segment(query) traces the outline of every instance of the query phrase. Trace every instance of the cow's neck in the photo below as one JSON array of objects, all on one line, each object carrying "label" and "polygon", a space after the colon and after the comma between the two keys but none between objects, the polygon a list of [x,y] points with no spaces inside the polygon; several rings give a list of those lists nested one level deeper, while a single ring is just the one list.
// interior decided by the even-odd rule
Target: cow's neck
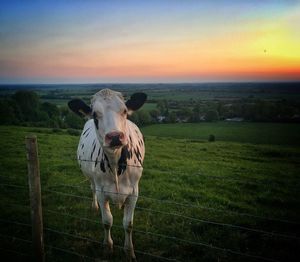
[{"label": "cow's neck", "polygon": [[104,148],[104,152],[108,159],[111,169],[111,171],[117,170],[118,168],[118,162],[121,156],[121,152],[122,150],[121,148],[110,150],[112,149],[108,149]]},{"label": "cow's neck", "polygon": [[118,173],[118,163],[121,156],[121,152],[122,150],[121,148],[112,150],[110,149],[105,149],[104,147],[104,152],[108,159],[110,168],[111,174],[113,178],[115,185],[116,192],[118,193],[120,192],[119,188]]}]

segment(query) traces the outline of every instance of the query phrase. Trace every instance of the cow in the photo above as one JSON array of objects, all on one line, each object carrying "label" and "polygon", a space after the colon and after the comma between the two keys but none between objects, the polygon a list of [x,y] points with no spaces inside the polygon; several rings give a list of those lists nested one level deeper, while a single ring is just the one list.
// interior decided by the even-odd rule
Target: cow
[{"label": "cow", "polygon": [[100,206],[102,221],[104,228],[104,245],[110,253],[113,251],[113,242],[110,231],[113,223],[113,217],[110,210],[110,203],[116,205],[120,208],[124,208],[123,225],[125,232],[125,238],[124,249],[130,261],[135,259],[135,255],[132,240],[133,218],[139,190],[139,181],[142,175],[145,150],[144,139],[138,127],[126,117],[138,109],[146,102],[147,95],[143,93],[135,93],[125,102],[121,93],[113,91],[109,89],[103,89],[92,96],[91,102],[91,106],[89,106],[79,99],[74,99],[68,102],[68,106],[72,111],[81,116],[86,116],[90,118],[86,123],[82,132],[78,146],[77,153],[77,157],[80,168],[84,175],[90,180],[93,197],[92,205],[96,210]]}]

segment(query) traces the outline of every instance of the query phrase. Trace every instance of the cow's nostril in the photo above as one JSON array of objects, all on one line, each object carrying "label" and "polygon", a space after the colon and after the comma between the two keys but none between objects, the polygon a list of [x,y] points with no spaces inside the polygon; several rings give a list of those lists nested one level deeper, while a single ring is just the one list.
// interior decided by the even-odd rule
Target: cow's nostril
[{"label": "cow's nostril", "polygon": [[113,135],[112,134],[108,134],[105,136],[109,139],[112,139],[113,137]]},{"label": "cow's nostril", "polygon": [[106,134],[105,138],[106,142],[107,145],[112,146],[119,146],[123,144],[125,139],[125,136],[123,132],[111,132],[107,134]]}]

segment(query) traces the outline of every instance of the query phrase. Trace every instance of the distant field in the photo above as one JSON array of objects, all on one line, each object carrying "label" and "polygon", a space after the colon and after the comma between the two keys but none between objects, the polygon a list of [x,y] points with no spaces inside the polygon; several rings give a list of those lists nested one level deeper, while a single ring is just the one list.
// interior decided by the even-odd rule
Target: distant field
[{"label": "distant field", "polygon": [[156,109],[156,103],[146,103],[144,104],[142,109],[146,111],[150,111],[154,109]]},{"label": "distant field", "polygon": [[[211,248],[216,247],[228,249],[246,254],[256,255],[281,261],[296,261],[299,257],[299,240],[282,236],[259,232],[264,231],[283,234],[295,237],[300,235],[300,186],[299,181],[300,157],[299,140],[299,127],[294,125],[235,123],[213,123],[209,124],[158,125],[142,128],[146,138],[146,157],[144,165],[144,173],[140,183],[140,195],[135,213],[133,238],[136,250],[180,261],[261,261],[259,260]],[[81,173],[75,158],[79,136],[70,136],[64,131],[57,133],[50,129],[0,126],[1,163],[0,168],[0,219],[8,222],[1,222],[1,235],[15,235],[15,239],[0,237],[1,249],[26,253],[30,252],[30,244],[19,242],[17,238],[31,239],[31,228],[22,225],[10,224],[11,221],[30,223],[25,149],[24,138],[26,134],[35,133],[38,137],[41,171],[43,207],[47,261],[95,261],[56,250],[48,247],[54,246],[101,260],[106,260],[101,247],[103,232],[99,213],[95,214],[90,208],[90,186]],[[122,212],[112,206],[114,221],[112,236],[116,245],[123,246]],[[115,254],[109,261],[124,261],[123,251],[115,246]],[[137,252],[138,261],[162,261],[142,254]],[[100,243],[78,239],[65,234],[71,234],[94,239]],[[217,142],[207,142],[207,137],[211,132],[217,136]],[[18,254],[8,253],[11,261],[20,260]],[[268,136],[268,145],[256,144],[265,142]],[[206,221],[221,223],[221,225],[211,224]],[[18,185],[21,187],[11,187],[7,184]],[[227,223],[234,226],[221,226]],[[291,139],[282,140],[286,136]]]},{"label": "distant field", "polygon": [[137,92],[143,92],[147,93],[149,99],[158,100],[164,99],[169,100],[210,100],[218,99],[219,100],[226,100],[246,98],[250,97],[253,98],[270,100],[275,99],[279,100],[283,99],[296,100],[300,100],[299,83],[288,83],[200,83],[190,84],[186,83],[178,84],[97,84],[51,85],[0,85],[0,96],[11,95],[17,90],[24,89],[33,90],[39,94],[39,95],[49,97],[60,104],[62,104],[56,98],[69,97],[89,97],[98,91],[104,88],[109,88],[123,93],[128,95]]},{"label": "distant field", "polygon": [[229,122],[216,122],[214,123],[185,123],[152,125],[144,127],[143,130],[144,135],[148,135],[162,137],[182,138],[191,139],[208,140],[209,135],[214,134],[217,141],[227,141],[260,144],[296,145],[300,145],[300,124],[272,123],[257,123],[241,122],[237,123]]}]

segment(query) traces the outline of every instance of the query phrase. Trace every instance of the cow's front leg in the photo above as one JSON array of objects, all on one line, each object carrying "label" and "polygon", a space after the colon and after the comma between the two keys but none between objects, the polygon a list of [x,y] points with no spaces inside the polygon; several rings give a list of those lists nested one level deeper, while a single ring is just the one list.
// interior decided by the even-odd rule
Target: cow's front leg
[{"label": "cow's front leg", "polygon": [[136,206],[137,198],[136,196],[129,196],[126,200],[124,206],[124,210],[123,225],[125,232],[125,237],[124,250],[126,253],[128,260],[131,261],[136,259],[134,251],[134,249],[132,241],[133,219],[135,206]]},{"label": "cow's front leg", "polygon": [[100,210],[99,209],[99,207],[97,199],[96,189],[94,181],[92,179],[90,180],[91,184],[91,189],[93,194],[92,209],[96,211]]},{"label": "cow's front leg", "polygon": [[100,199],[99,202],[101,210],[102,217],[102,221],[104,228],[104,230],[105,234],[103,243],[108,249],[111,253],[113,250],[113,241],[111,237],[111,229],[113,222],[113,217],[110,210],[109,203],[107,200]]}]

